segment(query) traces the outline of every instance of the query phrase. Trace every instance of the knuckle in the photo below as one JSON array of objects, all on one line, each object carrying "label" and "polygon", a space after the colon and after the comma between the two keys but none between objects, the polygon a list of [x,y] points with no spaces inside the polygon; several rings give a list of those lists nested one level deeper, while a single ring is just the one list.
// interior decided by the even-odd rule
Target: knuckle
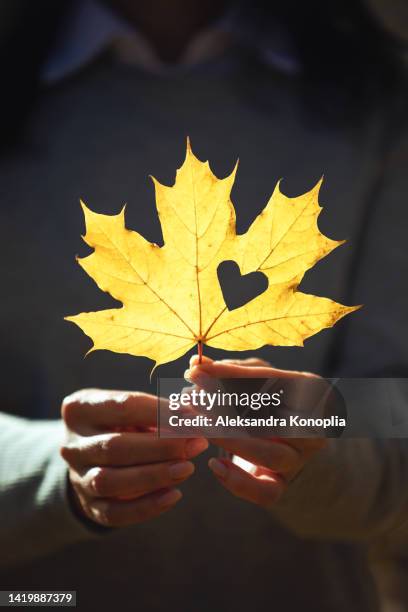
[{"label": "knuckle", "polygon": [[100,442],[100,450],[102,455],[107,462],[114,461],[118,456],[122,448],[122,439],[120,434],[112,434],[103,438]]},{"label": "knuckle", "polygon": [[79,451],[76,447],[67,445],[63,445],[60,449],[60,453],[63,459],[70,465],[76,463],[78,459],[79,455]]},{"label": "knuckle", "polygon": [[131,408],[130,400],[134,400],[138,401],[142,394],[141,392],[120,391],[115,393],[115,395],[107,399],[105,403],[105,408],[108,410],[114,410],[117,420],[120,425],[124,426],[128,424],[129,416],[131,413],[130,407]]},{"label": "knuckle", "polygon": [[70,469],[69,472],[69,479],[71,484],[73,488],[77,493],[79,495],[83,494],[82,493],[83,488],[81,479],[78,474],[75,470]]},{"label": "knuckle", "polygon": [[133,400],[140,401],[144,394],[139,391],[117,391],[113,396],[107,397],[106,401],[107,405],[115,407],[115,409],[120,410],[120,409],[124,410],[128,407],[129,401]]},{"label": "knuckle", "polygon": [[99,402],[103,409],[111,409],[115,410],[119,412],[121,408],[125,405],[129,394],[128,392],[116,392],[114,393],[110,392],[106,392],[101,394],[100,393]]},{"label": "knuckle", "polygon": [[95,403],[96,398],[100,395],[101,390],[93,388],[84,388],[74,392],[63,399],[61,407],[61,416],[67,423],[67,419],[74,418],[76,417],[78,413],[82,413],[85,407],[91,403]]},{"label": "knuckle", "polygon": [[76,399],[76,394],[72,394],[72,395],[65,397],[62,403],[61,408],[61,416],[64,421],[69,428],[73,425],[76,420],[76,416],[78,412],[79,402],[77,398]]},{"label": "knuckle", "polygon": [[140,401],[145,394],[138,391],[100,391],[98,397],[98,402],[100,409],[113,414],[118,426],[125,427],[129,425],[129,421],[133,422],[131,418],[135,416],[134,408],[139,405]]},{"label": "knuckle", "polygon": [[132,391],[130,392],[126,392],[126,400],[130,398],[138,400],[144,399],[146,395],[144,392],[140,391]]},{"label": "knuckle", "polygon": [[67,396],[63,400],[61,406],[61,416],[68,426],[70,425],[70,422],[75,422],[78,415],[83,412],[85,406],[88,402],[89,397],[97,391],[96,389],[84,388],[85,389],[78,390]]},{"label": "knuckle", "polygon": [[90,485],[93,491],[98,495],[103,497],[105,496],[109,496],[112,491],[112,483],[111,474],[109,470],[105,468],[101,467],[102,468],[97,468],[91,478]]},{"label": "knuckle", "polygon": [[271,364],[267,361],[263,359],[259,358],[251,357],[253,358],[248,358],[244,360],[243,361],[243,365],[254,366],[258,366],[271,367]]}]

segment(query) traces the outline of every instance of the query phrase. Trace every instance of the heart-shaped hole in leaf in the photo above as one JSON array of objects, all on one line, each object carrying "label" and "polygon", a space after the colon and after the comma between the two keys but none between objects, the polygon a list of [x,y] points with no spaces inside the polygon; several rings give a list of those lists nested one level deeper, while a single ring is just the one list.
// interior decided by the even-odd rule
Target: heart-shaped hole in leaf
[{"label": "heart-shaped hole in leaf", "polygon": [[218,277],[225,302],[229,311],[239,308],[244,305],[265,291],[268,287],[268,279],[262,272],[254,272],[242,275],[238,265],[235,261],[229,260],[221,263],[218,267],[217,271]]}]

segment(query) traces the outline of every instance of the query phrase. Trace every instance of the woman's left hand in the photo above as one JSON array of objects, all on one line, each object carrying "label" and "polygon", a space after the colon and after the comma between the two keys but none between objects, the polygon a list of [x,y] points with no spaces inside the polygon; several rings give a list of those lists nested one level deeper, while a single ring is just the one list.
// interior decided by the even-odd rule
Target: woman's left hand
[{"label": "woman's left hand", "polygon": [[[233,455],[232,460],[225,458],[210,458],[209,467],[222,485],[234,495],[263,507],[270,508],[278,499],[311,458],[325,446],[326,440],[319,438],[245,438],[241,439],[223,438],[212,438],[211,443],[220,447]],[[198,364],[198,356],[194,356],[190,362],[190,367],[185,374],[188,381],[206,390],[213,388],[214,379],[239,378],[304,377],[312,374],[274,369],[266,362],[257,359],[213,361],[204,357],[202,363]]]}]

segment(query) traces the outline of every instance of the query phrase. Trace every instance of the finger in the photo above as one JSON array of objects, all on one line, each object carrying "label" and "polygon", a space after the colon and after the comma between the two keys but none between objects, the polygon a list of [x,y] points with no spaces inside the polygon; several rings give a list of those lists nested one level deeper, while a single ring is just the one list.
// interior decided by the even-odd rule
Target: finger
[{"label": "finger", "polygon": [[[325,446],[325,441],[321,441],[323,442],[320,444],[311,445],[309,448],[305,448],[300,445],[294,447],[299,453],[299,460],[293,464],[293,467],[284,473],[280,473],[280,475],[286,482],[290,482],[303,468],[307,461],[320,449]],[[276,473],[268,468],[254,464],[238,455],[232,455],[232,462],[245,471],[257,475]],[[280,439],[280,443],[292,446],[293,438],[287,441],[284,439]]]},{"label": "finger", "polygon": [[131,501],[125,500],[94,500],[88,507],[88,513],[93,520],[103,525],[111,527],[119,527],[132,525],[147,521],[159,515],[175,506],[182,497],[182,493],[177,489],[169,489],[153,493]]},{"label": "finger", "polygon": [[208,448],[208,442],[203,438],[179,439],[170,439],[160,438],[148,433],[112,433],[102,434],[90,437],[80,437],[62,447],[61,454],[70,466],[79,468],[89,466],[128,466],[181,459],[185,460],[194,457]]},{"label": "finger", "polygon": [[290,474],[300,469],[304,461],[301,453],[295,448],[287,444],[268,439],[258,438],[239,439],[229,438],[212,438],[211,443],[222,448],[232,454],[237,455],[258,466],[262,466],[281,474]]},{"label": "finger", "polygon": [[266,508],[270,508],[278,500],[284,489],[285,485],[279,476],[265,473],[257,474],[248,473],[235,465],[228,459],[218,459],[212,458],[209,462],[209,467],[222,485],[234,495],[253,503]]},{"label": "finger", "polygon": [[[294,447],[299,453],[299,461],[294,465],[292,470],[290,470],[284,474],[280,474],[287,483],[294,478],[300,471],[308,460],[317,452],[326,446],[328,440],[317,439],[319,438],[310,439],[311,444],[309,444],[309,438],[305,439],[301,438],[292,438],[288,439],[279,439],[281,444],[287,444]],[[268,468],[251,463],[239,455],[232,455],[232,462],[245,471],[259,476],[266,473],[274,472]]]},{"label": "finger", "polygon": [[[200,359],[199,355],[194,355],[190,358],[189,363],[190,367],[194,365],[196,365],[200,363]],[[211,363],[214,361],[208,357],[204,356],[202,356],[201,359],[201,363]]]},{"label": "finger", "polygon": [[268,361],[258,358],[252,357],[245,359],[228,359],[222,360],[221,359],[222,363],[229,364],[241,365],[247,367],[272,367]]},{"label": "finger", "polygon": [[154,491],[169,488],[185,480],[193,474],[195,468],[193,463],[189,461],[178,461],[145,465],[133,467],[114,468],[108,467],[94,467],[85,471],[82,475],[76,474],[71,474],[71,480],[74,486],[81,488],[84,493],[91,497],[133,499]]},{"label": "finger", "polygon": [[250,367],[220,361],[218,362],[204,363],[200,365],[196,365],[189,369],[189,373],[188,380],[200,386],[200,376],[202,380],[204,375],[210,376],[216,378],[284,378],[307,377],[315,377],[316,375],[310,373],[279,369],[268,366],[254,366]]},{"label": "finger", "polygon": [[[265,360],[259,358],[253,357],[245,359],[225,359],[216,362],[218,363],[231,364],[242,365],[246,367],[260,366],[271,367],[270,363]],[[197,365],[200,365],[199,356],[194,354],[190,359],[189,364],[190,368]],[[201,364],[207,364],[214,363],[214,361],[207,357],[203,356]]]},{"label": "finger", "polygon": [[[186,381],[193,384],[192,388],[201,388],[208,392],[214,392],[218,390],[220,384],[217,378],[208,373],[204,370],[201,369],[201,366],[197,366],[186,370],[184,373],[184,377]],[[195,381],[192,377],[192,372],[196,373],[195,374]]]},{"label": "finger", "polygon": [[68,428],[84,435],[91,435],[97,431],[116,428],[126,429],[130,427],[144,429],[157,426],[157,419],[158,397],[140,392],[118,391],[98,389],[83,389],[65,398],[62,405],[62,416]]}]

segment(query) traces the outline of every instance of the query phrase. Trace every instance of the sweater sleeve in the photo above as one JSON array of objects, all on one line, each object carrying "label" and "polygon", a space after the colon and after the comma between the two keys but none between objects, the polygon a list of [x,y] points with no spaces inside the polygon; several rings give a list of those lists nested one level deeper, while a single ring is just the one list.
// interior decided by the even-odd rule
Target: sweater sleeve
[{"label": "sweater sleeve", "polygon": [[408,441],[404,439],[330,439],[326,448],[315,456],[289,486],[273,510],[275,516],[287,527],[299,536],[312,538],[362,542],[394,549],[406,547],[408,543],[408,489],[406,485],[408,477]]},{"label": "sweater sleeve", "polygon": [[67,468],[59,453],[63,432],[63,425],[61,421],[32,421],[15,417],[0,413],[0,540],[1,544],[0,567],[7,567],[34,559],[76,542],[97,537],[97,530],[90,529],[73,514],[68,497],[67,476]]}]

